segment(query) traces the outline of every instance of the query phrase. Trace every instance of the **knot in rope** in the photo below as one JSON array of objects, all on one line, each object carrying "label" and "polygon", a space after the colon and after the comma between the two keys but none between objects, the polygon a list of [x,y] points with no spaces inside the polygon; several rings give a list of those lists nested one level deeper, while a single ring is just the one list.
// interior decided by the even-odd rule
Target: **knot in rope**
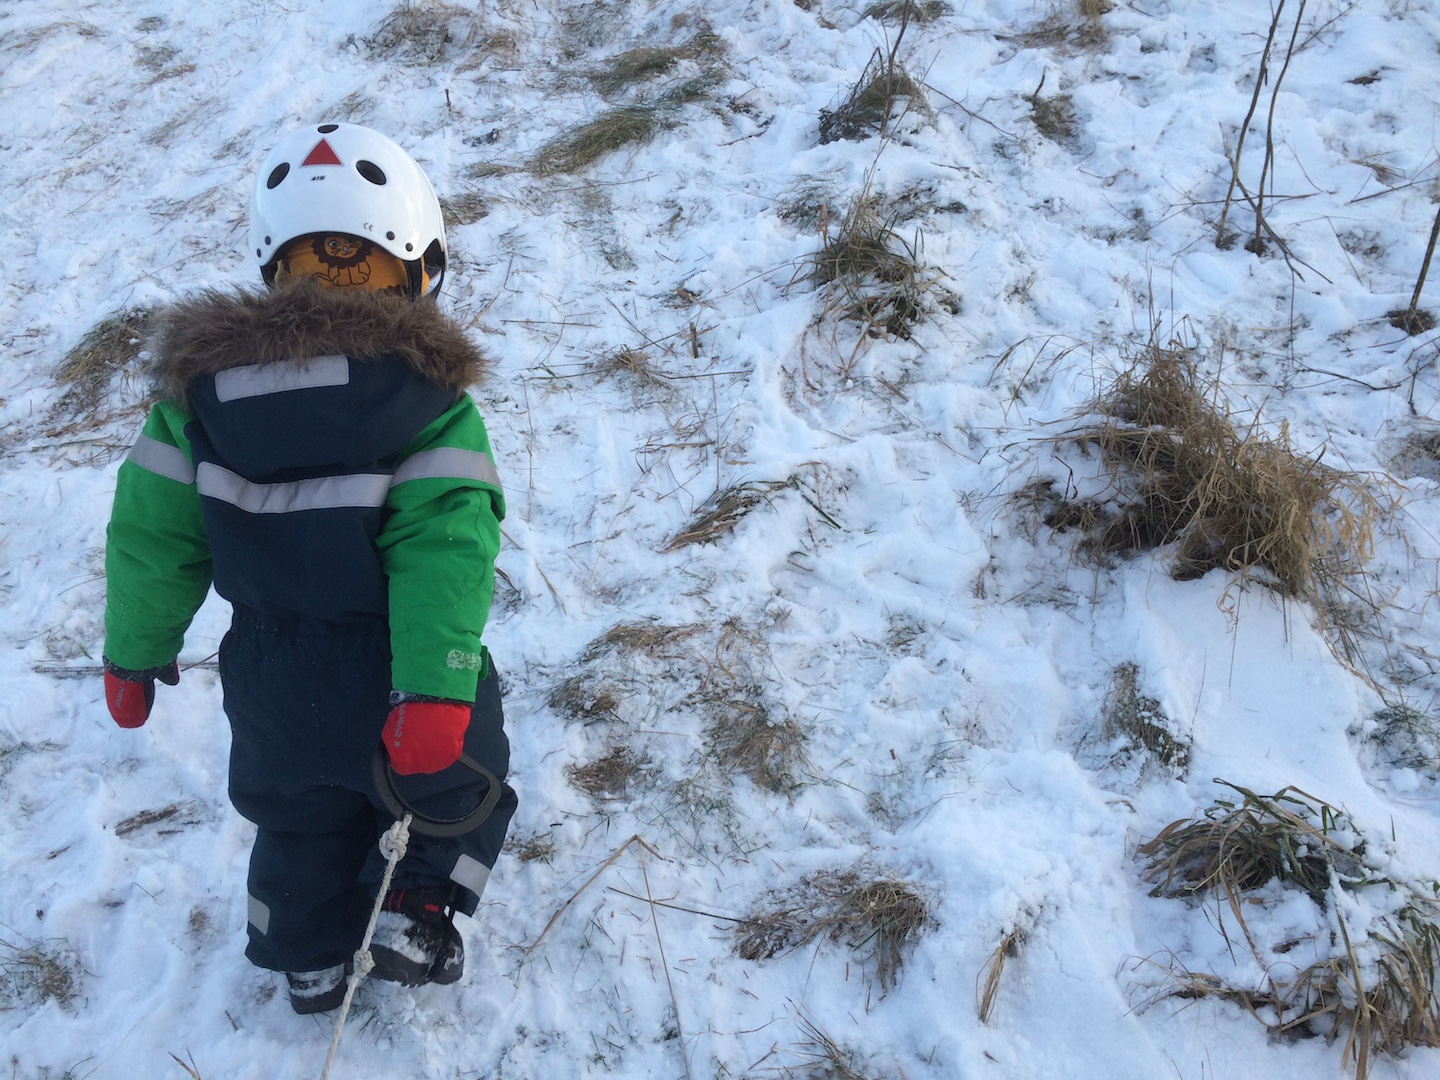
[{"label": "knot in rope", "polygon": [[374,960],[369,948],[364,948],[356,952],[353,959],[353,971],[352,975],[357,981],[362,980],[369,975],[374,966]]},{"label": "knot in rope", "polygon": [[396,822],[379,840],[379,850],[392,865],[405,857],[409,838],[409,817],[408,813],[405,818]]}]

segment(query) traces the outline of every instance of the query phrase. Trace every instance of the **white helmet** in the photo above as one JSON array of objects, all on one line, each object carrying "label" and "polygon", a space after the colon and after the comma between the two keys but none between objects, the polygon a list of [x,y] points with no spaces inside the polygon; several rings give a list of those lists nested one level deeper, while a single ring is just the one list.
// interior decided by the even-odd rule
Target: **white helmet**
[{"label": "white helmet", "polygon": [[321,233],[342,233],[366,239],[406,263],[413,295],[419,292],[423,269],[432,294],[438,291],[446,263],[446,245],[441,207],[429,179],[406,151],[388,137],[365,127],[346,123],[326,123],[297,130],[280,141],[263,159],[255,183],[248,244],[267,284],[273,282],[277,256],[288,242],[300,236]]}]

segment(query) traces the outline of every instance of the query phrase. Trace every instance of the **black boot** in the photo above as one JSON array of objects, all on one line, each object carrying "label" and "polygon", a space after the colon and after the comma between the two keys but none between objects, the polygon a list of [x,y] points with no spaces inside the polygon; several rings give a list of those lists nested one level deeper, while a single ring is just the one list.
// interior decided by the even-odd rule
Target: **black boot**
[{"label": "black boot", "polygon": [[370,949],[375,964],[371,974],[376,978],[414,987],[429,983],[452,984],[462,976],[464,964],[463,942],[453,924],[452,887],[393,889],[387,893],[378,918]]},{"label": "black boot", "polygon": [[330,1011],[340,1006],[343,1001],[347,986],[346,981],[351,969],[349,963],[307,972],[286,972],[292,1009],[298,1014],[305,1015]]}]

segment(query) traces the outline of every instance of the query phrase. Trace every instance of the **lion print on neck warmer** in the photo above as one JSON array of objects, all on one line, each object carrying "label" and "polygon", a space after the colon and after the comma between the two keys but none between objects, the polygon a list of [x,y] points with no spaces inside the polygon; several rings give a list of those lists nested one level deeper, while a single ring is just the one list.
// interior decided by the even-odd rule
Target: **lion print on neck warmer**
[{"label": "lion print on neck warmer", "polygon": [[[298,238],[290,242],[278,256],[275,273],[276,283],[305,278],[313,279],[324,286],[338,288],[360,288],[409,296],[409,278],[405,263],[366,240],[345,234],[317,234]],[[422,296],[427,283],[422,281]]]}]

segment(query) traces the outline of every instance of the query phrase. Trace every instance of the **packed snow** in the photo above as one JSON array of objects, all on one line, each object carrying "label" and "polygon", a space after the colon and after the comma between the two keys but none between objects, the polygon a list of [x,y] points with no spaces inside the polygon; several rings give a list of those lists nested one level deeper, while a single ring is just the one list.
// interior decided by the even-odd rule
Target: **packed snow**
[{"label": "packed snow", "polygon": [[[257,284],[243,247],[253,171],[269,145],[300,124],[349,119],[391,134],[424,166],[453,215],[444,304],[494,359],[493,377],[475,389],[509,498],[495,603],[484,637],[502,673],[520,812],[475,919],[461,919],[468,973],[457,987],[363,985],[331,1076],[394,1077],[1323,1077],[1354,1071],[1341,1039],[1273,1037],[1236,1001],[1172,996],[1179,970],[1250,988],[1335,954],[1338,928],[1362,939],[1398,894],[1371,886],[1327,906],[1273,881],[1246,906],[1253,951],[1220,904],[1151,896],[1140,843],[1242,788],[1267,795],[1292,786],[1348,814],[1374,874],[1420,889],[1440,879],[1440,745],[1401,760],[1373,738],[1387,702],[1434,715],[1440,682],[1440,556],[1435,457],[1440,330],[1407,337],[1386,315],[1409,304],[1440,195],[1440,14],[1426,0],[1311,0],[1275,101],[1267,218],[1290,252],[1246,250],[1255,215],[1236,193],[1228,249],[1214,240],[1272,11],[1254,0],[1140,0],[1112,5],[1012,0],[917,2],[894,56],[923,87],[884,126],[821,144],[821,123],[900,33],[901,15],[828,1],[415,4],[281,2],[11,0],[0,12],[0,266],[0,837],[0,1066],[20,1078],[318,1077],[334,1018],[294,1016],[277,977],[244,960],[249,826],[226,801],[228,735],[214,659],[229,607],[212,594],[146,727],[123,732],[108,719],[100,679],[105,528],[117,468],[143,417],[143,353],[85,410],[56,378],[62,361],[101,320],[206,288]],[[1062,436],[1150,335],[1183,343],[1236,412],[1394,497],[1361,584],[1381,607],[1376,630],[1348,660],[1312,607],[1218,571],[1176,582],[1161,551],[1096,562],[1016,496],[1037,479],[1091,495],[1106,487],[1097,458]],[[808,262],[864,190],[921,267],[918,318],[862,333]],[[903,883],[924,909],[898,959],[844,933],[741,956],[736,921],[843,881]],[[541,150],[611,107],[657,102],[655,132],[567,172]],[[1120,669],[1187,748],[1183,764],[1150,760],[1103,725]],[[1274,86],[1296,25],[1290,0],[1239,164],[1248,190],[1258,185]],[[1440,1078],[1440,1051],[1420,1047],[1370,1065],[1377,1075]],[[684,46],[625,86],[603,77],[629,49]],[[1440,311],[1440,266],[1419,304]],[[704,537],[702,514],[740,507]],[[982,979],[1012,942],[992,996]]]}]

